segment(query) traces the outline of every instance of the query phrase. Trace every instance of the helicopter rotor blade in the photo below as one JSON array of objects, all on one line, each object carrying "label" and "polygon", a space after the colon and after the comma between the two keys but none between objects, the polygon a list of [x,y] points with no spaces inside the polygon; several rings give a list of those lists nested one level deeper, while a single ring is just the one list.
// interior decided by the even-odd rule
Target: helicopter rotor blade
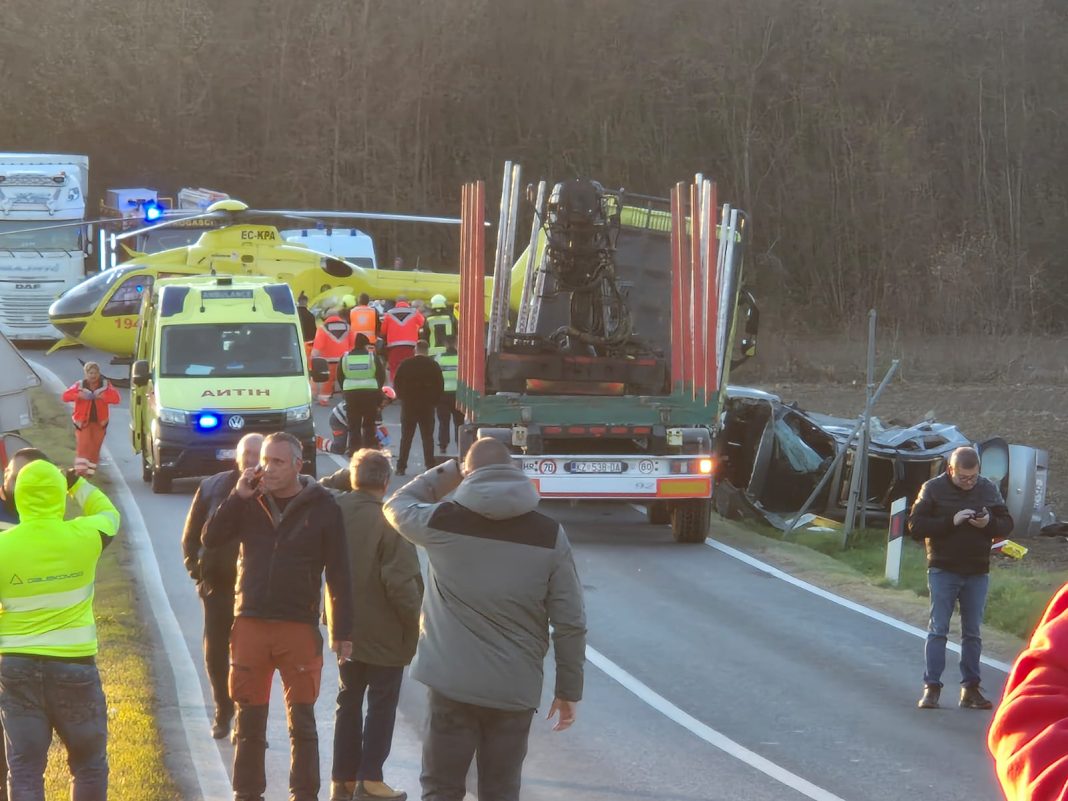
[{"label": "helicopter rotor blade", "polygon": [[354,219],[427,223],[449,225],[459,225],[462,221],[458,218],[389,213],[338,211],[271,210],[255,210],[255,214],[276,215],[301,219],[314,219],[318,218],[335,219]]},{"label": "helicopter rotor blade", "polygon": [[[37,231],[55,230],[82,226],[95,225],[119,224],[131,218],[106,217],[86,220],[77,220],[5,231],[0,231],[0,237],[11,235],[29,233]],[[176,220],[183,220],[196,213],[192,211],[172,210],[166,210],[162,213],[162,217],[172,217]],[[116,235],[116,239],[125,238],[125,235]],[[138,229],[136,233],[147,229]]]},{"label": "helicopter rotor blade", "polygon": [[197,214],[193,214],[189,216],[177,216],[173,219],[145,227],[130,230],[114,235],[114,241],[120,241],[144,233],[169,227],[175,225],[176,223],[199,219],[224,219],[228,216],[227,212],[214,211]]}]

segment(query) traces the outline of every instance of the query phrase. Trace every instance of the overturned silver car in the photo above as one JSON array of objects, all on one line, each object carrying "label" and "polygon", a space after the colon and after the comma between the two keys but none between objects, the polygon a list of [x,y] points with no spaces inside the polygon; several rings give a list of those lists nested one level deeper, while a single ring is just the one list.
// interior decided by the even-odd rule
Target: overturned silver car
[{"label": "overturned silver car", "polygon": [[[755,389],[729,386],[718,441],[718,482],[715,499],[718,512],[726,517],[759,516],[780,527],[801,510],[839,521],[845,517],[856,452],[856,439],[849,443],[844,460],[834,458],[846,445],[858,421],[805,411],[794,404],[784,404],[778,396]],[[1049,461],[1048,452],[1022,445],[1011,445],[999,438],[976,444],[954,425],[927,420],[912,426],[887,425],[873,417],[864,508],[870,522],[886,521],[892,501],[905,496],[910,506],[924,482],[944,471],[947,456],[958,446],[975,445],[982,453],[982,473],[1000,486],[1016,525],[1014,535],[1037,535],[1042,527],[1055,521],[1052,508],[1045,501]],[[827,472],[833,468],[833,474],[806,510],[802,508]]]}]

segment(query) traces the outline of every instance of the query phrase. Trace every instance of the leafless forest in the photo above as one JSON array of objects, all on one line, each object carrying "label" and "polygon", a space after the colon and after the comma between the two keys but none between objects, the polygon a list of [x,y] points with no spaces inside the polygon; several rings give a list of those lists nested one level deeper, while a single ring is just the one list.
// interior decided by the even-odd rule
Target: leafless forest
[{"label": "leafless forest", "polygon": [[[92,157],[94,194],[111,185],[219,187],[256,205],[456,213],[462,180],[489,178],[491,195],[504,158],[518,159],[531,175],[596,177],[605,183],[656,195],[698,170],[718,178],[721,195],[750,211],[755,228],[749,270],[767,313],[794,330],[843,330],[876,305],[885,321],[910,331],[957,335],[1064,332],[1068,305],[1068,155],[1062,125],[1068,102],[1068,4],[1054,0],[612,0],[3,0],[0,24],[0,149],[86,152]],[[454,247],[439,234],[408,229],[376,231],[386,252],[422,252],[424,262],[449,267]]]}]

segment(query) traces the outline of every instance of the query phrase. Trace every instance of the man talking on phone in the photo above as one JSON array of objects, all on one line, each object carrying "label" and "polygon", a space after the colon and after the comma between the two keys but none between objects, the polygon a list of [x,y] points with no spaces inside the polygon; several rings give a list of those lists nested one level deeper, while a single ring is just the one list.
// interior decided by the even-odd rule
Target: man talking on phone
[{"label": "man talking on phone", "polygon": [[320,784],[318,739],[314,711],[321,681],[323,642],[319,627],[320,584],[325,571],[328,624],[332,649],[341,661],[351,656],[352,601],[342,513],[328,491],[301,473],[303,445],[289,433],[272,433],[263,440],[259,466],[245,469],[231,492],[205,526],[203,545],[215,549],[235,540],[240,543],[234,623],[231,635],[230,693],[236,706],[233,788],[235,801],[261,801],[266,788],[264,761],[269,697],[274,671],[281,673],[291,744],[290,801],[316,801]]},{"label": "man talking on phone", "polygon": [[938,709],[949,625],[954,606],[959,602],[962,634],[960,667],[961,679],[960,708],[990,709],[993,704],[980,691],[981,626],[988,589],[991,542],[1009,536],[1013,528],[1013,522],[998,488],[988,479],[980,475],[980,458],[974,447],[960,447],[950,454],[946,472],[923,484],[909,515],[909,527],[913,537],[925,539],[930,596],[930,616],[925,651],[924,692],[917,706],[922,709]]}]

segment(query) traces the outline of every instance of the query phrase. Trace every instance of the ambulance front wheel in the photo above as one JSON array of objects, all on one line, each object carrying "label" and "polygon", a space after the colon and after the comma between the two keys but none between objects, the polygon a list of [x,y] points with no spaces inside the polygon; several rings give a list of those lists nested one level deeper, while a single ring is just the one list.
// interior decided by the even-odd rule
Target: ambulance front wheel
[{"label": "ambulance front wheel", "polygon": [[172,477],[169,471],[156,467],[151,473],[151,487],[154,494],[165,494],[171,492],[172,481]]},{"label": "ambulance front wheel", "polygon": [[141,457],[142,480],[146,483],[150,483],[152,479],[152,470],[148,463],[146,456],[142,452]]}]

